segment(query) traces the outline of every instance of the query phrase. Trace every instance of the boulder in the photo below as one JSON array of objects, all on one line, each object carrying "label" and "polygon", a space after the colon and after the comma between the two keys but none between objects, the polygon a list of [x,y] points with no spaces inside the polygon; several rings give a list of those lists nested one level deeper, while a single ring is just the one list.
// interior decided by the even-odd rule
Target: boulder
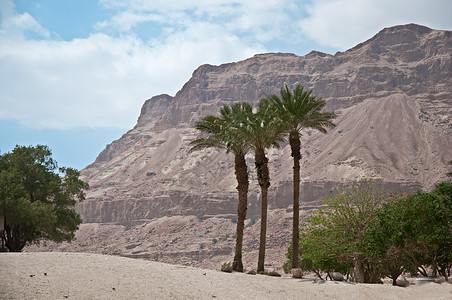
[{"label": "boulder", "polygon": [[226,272],[231,273],[233,270],[232,262],[230,261],[226,261],[221,264],[221,270],[222,272]]},{"label": "boulder", "polygon": [[280,275],[275,269],[271,268],[270,270],[269,268],[268,275],[270,276],[281,277],[281,273]]},{"label": "boulder", "polygon": [[255,269],[251,268],[247,268],[246,270],[246,274],[255,275],[257,274]]},{"label": "boulder", "polygon": [[409,281],[403,276],[400,276],[396,281],[396,285],[400,287],[406,287],[410,285]]},{"label": "boulder", "polygon": [[292,277],[295,278],[302,278],[302,270],[299,268],[292,268],[291,271]]},{"label": "boulder", "polygon": [[344,278],[342,274],[338,272],[331,272],[330,274],[331,278],[335,281],[344,281]]}]

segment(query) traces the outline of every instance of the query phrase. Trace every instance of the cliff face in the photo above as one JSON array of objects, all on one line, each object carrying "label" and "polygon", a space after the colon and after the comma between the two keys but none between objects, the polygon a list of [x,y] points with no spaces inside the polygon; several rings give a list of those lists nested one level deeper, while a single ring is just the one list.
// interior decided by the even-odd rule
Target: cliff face
[{"label": "cliff face", "polygon": [[373,38],[343,53],[338,53],[334,56],[314,51],[302,57],[291,54],[261,54],[241,62],[218,66],[204,65],[197,69],[191,78],[175,98],[175,105],[171,106],[159,123],[159,128],[165,128],[169,125],[189,125],[207,113],[216,113],[219,105],[240,101],[256,102],[261,98],[273,93],[277,93],[283,84],[287,84],[291,87],[300,84],[313,91],[315,95],[328,101],[331,108],[338,109],[345,108],[369,98],[382,97],[401,92],[420,101],[442,100],[451,99],[452,91],[443,85],[450,82],[452,68],[450,56],[451,52],[451,32],[439,31],[416,25],[407,25],[384,29]]},{"label": "cliff face", "polygon": [[[298,84],[313,91],[314,95],[327,101],[327,109],[338,112],[337,126],[325,135],[312,131],[305,131],[302,140],[302,170],[301,207],[304,213],[316,205],[315,200],[327,194],[329,190],[350,181],[371,177],[381,177],[390,189],[412,191],[419,189],[430,189],[439,181],[444,180],[448,170],[447,161],[452,160],[452,32],[435,30],[411,24],[384,29],[369,40],[347,51],[333,55],[313,51],[306,56],[278,53],[260,54],[243,61],[218,66],[204,65],[194,71],[193,76],[174,97],[166,95],[155,96],[145,102],[136,126],[120,139],[107,146],[94,163],[81,171],[91,188],[86,200],[77,207],[86,223],[149,224],[138,227],[136,237],[160,220],[175,218],[190,220],[200,215],[213,220],[209,232],[220,235],[220,227],[215,220],[231,223],[237,205],[232,155],[212,149],[189,154],[189,143],[199,135],[193,128],[194,123],[207,114],[216,114],[221,105],[245,101],[255,104],[263,97],[276,93],[286,83],[291,90]],[[272,185],[270,189],[270,216],[275,218],[269,234],[269,252],[283,254],[289,238],[292,189],[291,177],[292,162],[288,145],[281,149],[268,151]],[[166,261],[190,264],[180,257],[194,264],[202,263],[197,241],[190,241],[180,237],[170,245],[179,255],[168,256]],[[258,217],[260,208],[258,187],[253,167],[253,156],[249,153],[247,160],[250,171],[249,217]],[[154,254],[170,253],[147,243],[133,254],[155,259]],[[233,242],[226,239],[202,249],[207,257],[217,255],[214,249],[233,248]],[[245,246],[253,253],[252,241],[257,241],[258,231],[250,228]],[[118,254],[132,255],[124,240],[125,245],[117,245]],[[190,251],[198,251],[197,263],[193,258]],[[185,222],[176,229],[182,234]],[[189,252],[190,243],[196,243]],[[168,246],[169,240],[161,241]],[[157,238],[151,235],[145,238]]]}]

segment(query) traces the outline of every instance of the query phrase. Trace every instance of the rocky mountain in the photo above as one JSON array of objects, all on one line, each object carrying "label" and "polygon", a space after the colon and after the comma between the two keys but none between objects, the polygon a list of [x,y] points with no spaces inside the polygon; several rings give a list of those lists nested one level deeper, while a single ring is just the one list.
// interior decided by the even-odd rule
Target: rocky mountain
[{"label": "rocky mountain", "polygon": [[[282,53],[260,54],[246,60],[217,66],[204,65],[195,70],[192,77],[175,96],[161,95],[153,97],[145,102],[136,126],[102,151],[94,163],[82,170],[83,177],[91,184],[86,200],[76,207],[85,221],[72,245],[61,245],[59,249],[103,252],[206,267],[216,267],[216,262],[233,257],[234,217],[237,205],[232,156],[214,149],[189,154],[189,143],[199,135],[193,128],[194,123],[207,114],[216,114],[220,106],[245,101],[255,104],[262,98],[275,93],[286,83],[291,90],[297,85],[302,85],[327,102],[327,109],[338,112],[337,127],[325,134],[305,130],[302,140],[301,214],[305,215],[311,209],[318,206],[317,200],[336,187],[364,178],[383,178],[386,188],[403,191],[428,190],[444,178],[448,170],[447,162],[452,159],[452,32],[435,30],[414,24],[385,28],[370,39],[349,50],[332,55],[314,51],[304,56]],[[269,200],[270,205],[267,260],[270,265],[280,268],[290,238],[292,185],[291,181],[292,163],[288,144],[279,149],[268,150],[272,183]],[[245,264],[254,266],[257,259],[259,219],[259,190],[253,168],[253,155],[247,157],[250,170],[249,219],[245,235]]]}]

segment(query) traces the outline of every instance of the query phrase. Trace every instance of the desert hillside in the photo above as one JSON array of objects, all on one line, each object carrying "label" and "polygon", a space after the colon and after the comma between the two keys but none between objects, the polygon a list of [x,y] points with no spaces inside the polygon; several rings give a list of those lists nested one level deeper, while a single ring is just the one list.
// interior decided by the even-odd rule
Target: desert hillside
[{"label": "desert hillside", "polygon": [[[346,51],[332,55],[313,51],[305,56],[283,53],[259,54],[246,60],[217,66],[204,65],[195,70],[192,77],[175,96],[159,95],[151,98],[144,103],[136,126],[105,148],[93,163],[82,170],[83,177],[90,185],[86,200],[76,206],[84,221],[72,244],[50,245],[40,249],[106,253],[216,269],[222,260],[232,259],[237,201],[232,156],[214,149],[189,154],[189,143],[199,135],[193,127],[194,123],[207,114],[215,114],[222,105],[245,101],[255,104],[263,97],[276,93],[286,83],[291,90],[297,85],[302,85],[327,102],[327,109],[338,113],[337,127],[325,134],[305,130],[302,138],[301,189],[301,216],[318,206],[317,200],[333,189],[353,181],[365,178],[383,178],[385,187],[395,191],[431,190],[436,183],[446,179],[446,173],[450,171],[447,162],[452,160],[452,32],[436,30],[413,24],[385,28],[368,40]],[[268,150],[270,177],[267,267],[280,268],[285,259],[284,254],[290,238],[292,207],[292,162],[288,145],[283,145],[282,149]],[[249,206],[244,239],[244,263],[252,267],[257,261],[260,201],[252,153],[247,156],[250,178]]]}]

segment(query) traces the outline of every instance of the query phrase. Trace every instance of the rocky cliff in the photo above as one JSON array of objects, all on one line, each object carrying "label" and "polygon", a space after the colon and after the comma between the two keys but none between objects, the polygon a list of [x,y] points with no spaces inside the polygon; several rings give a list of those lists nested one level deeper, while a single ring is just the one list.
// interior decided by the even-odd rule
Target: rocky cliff
[{"label": "rocky cliff", "polygon": [[[327,109],[338,112],[337,127],[325,134],[306,130],[302,139],[302,177],[301,200],[302,215],[318,204],[314,201],[336,187],[351,181],[372,177],[383,178],[386,186],[394,190],[414,191],[418,189],[430,189],[438,182],[446,178],[448,160],[452,160],[452,32],[434,30],[421,26],[410,24],[384,29],[372,38],[349,50],[332,55],[314,51],[304,56],[281,53],[260,54],[243,61],[216,66],[204,65],[195,70],[192,77],[174,97],[166,95],[155,96],[145,102],[136,126],[106,148],[93,163],[81,171],[91,188],[85,201],[76,207],[86,223],[98,223],[103,225],[85,224],[78,234],[80,240],[72,246],[81,251],[93,250],[174,262],[207,266],[212,262],[233,255],[233,238],[226,236],[234,233],[234,216],[237,205],[232,156],[213,149],[188,154],[190,141],[198,136],[192,125],[206,114],[215,114],[222,105],[245,101],[255,104],[263,97],[276,93],[286,83],[290,89],[302,85],[327,102]],[[279,150],[268,150],[272,183],[270,191],[269,254],[279,267],[290,236],[292,160],[286,144]],[[245,259],[254,262],[257,249],[258,227],[253,223],[259,215],[259,191],[253,168],[253,157],[251,153],[247,158],[250,169],[249,226],[245,235]],[[104,236],[104,246],[98,246],[99,241],[86,241],[96,227],[97,235]],[[107,228],[115,228],[126,235],[135,232],[127,239],[120,234],[107,233]]]}]

